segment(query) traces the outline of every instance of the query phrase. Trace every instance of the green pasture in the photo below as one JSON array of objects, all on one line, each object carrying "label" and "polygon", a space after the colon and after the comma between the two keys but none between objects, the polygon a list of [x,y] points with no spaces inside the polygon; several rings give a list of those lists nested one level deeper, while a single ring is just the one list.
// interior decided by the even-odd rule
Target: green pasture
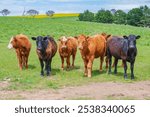
[{"label": "green pasture", "polygon": [[[22,18],[4,17],[0,17],[0,81],[8,81],[9,83],[8,90],[20,90],[43,89],[51,88],[55,89],[70,86],[74,86],[86,84],[96,82],[106,82],[110,81],[117,82],[134,82],[144,80],[150,80],[150,28],[135,27],[127,25],[105,24],[90,22],[84,22],[78,21],[77,17],[53,18],[42,18],[38,19],[30,18]],[[52,66],[52,75],[49,77],[40,77],[40,66],[36,52],[36,47],[35,42],[31,40],[32,46],[31,52],[29,58],[29,69],[27,70],[20,71],[18,67],[18,62],[16,56],[15,50],[8,50],[7,47],[9,41],[12,36],[17,34],[22,33],[26,35],[31,38],[32,36],[45,35],[50,35],[54,37],[57,42],[60,36],[75,36],[81,34],[92,35],[104,32],[108,34],[117,35],[127,35],[131,34],[140,35],[141,37],[137,42],[138,53],[135,64],[135,80],[133,81],[130,80],[130,67],[128,63],[128,80],[124,80],[123,75],[124,70],[121,66],[120,68],[121,62],[119,62],[118,67],[118,74],[116,75],[112,74],[108,76],[105,66],[105,62],[103,65],[103,72],[99,73],[99,69],[100,59],[95,59],[94,61],[92,74],[92,78],[88,78],[83,76],[84,67],[82,59],[78,50],[75,62],[75,68],[68,71],[64,70],[63,72],[60,68],[61,62],[58,52],[53,59]]]}]

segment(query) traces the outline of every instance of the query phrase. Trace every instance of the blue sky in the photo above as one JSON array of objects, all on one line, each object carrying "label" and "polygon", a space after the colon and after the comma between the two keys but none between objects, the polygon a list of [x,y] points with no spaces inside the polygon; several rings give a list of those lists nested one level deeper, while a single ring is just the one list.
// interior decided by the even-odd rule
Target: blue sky
[{"label": "blue sky", "polygon": [[21,15],[23,11],[24,7],[27,10],[31,9],[35,9],[39,11],[41,15],[42,14],[46,12],[44,11],[51,10],[52,10],[56,12],[57,13],[78,13],[82,12],[87,9],[88,9],[91,11],[96,12],[96,11],[101,9],[101,8],[105,9],[109,9],[109,10],[114,8],[117,9],[121,9],[127,11],[133,8],[138,7],[143,5],[147,5],[150,6],[150,0],[1,0],[0,3],[0,10],[4,9],[5,8],[11,10],[11,15]]}]

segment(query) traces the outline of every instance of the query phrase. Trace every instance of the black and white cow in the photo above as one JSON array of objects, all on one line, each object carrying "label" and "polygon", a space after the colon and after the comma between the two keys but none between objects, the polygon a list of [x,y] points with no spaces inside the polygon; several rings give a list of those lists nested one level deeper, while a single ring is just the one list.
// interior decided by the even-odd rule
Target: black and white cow
[{"label": "black and white cow", "polygon": [[109,69],[108,73],[111,73],[112,55],[113,56],[115,57],[115,68],[114,72],[116,75],[117,71],[117,67],[118,59],[122,59],[124,66],[124,77],[126,80],[127,76],[127,65],[126,61],[130,62],[131,75],[131,79],[134,79],[134,66],[135,60],[137,53],[136,40],[140,38],[140,36],[130,35],[128,36],[123,36],[123,38],[119,37],[113,36],[107,41],[107,57],[109,60]]},{"label": "black and white cow", "polygon": [[47,37],[39,36],[37,37],[32,37],[32,40],[36,40],[37,50],[36,48],[37,55],[38,55],[41,66],[41,76],[44,76],[44,69],[43,71],[44,65],[44,61],[45,63],[45,69],[47,72],[47,76],[49,76],[51,71],[51,65],[52,59],[56,53],[57,51],[57,44],[52,37],[46,36]]}]

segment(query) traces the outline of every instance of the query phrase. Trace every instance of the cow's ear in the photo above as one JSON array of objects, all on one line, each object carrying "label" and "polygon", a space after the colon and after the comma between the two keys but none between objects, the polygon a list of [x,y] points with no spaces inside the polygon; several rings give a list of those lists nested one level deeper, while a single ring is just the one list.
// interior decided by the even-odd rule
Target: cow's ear
[{"label": "cow's ear", "polygon": [[90,36],[87,36],[85,39],[86,41],[89,40]]},{"label": "cow's ear", "polygon": [[36,40],[36,37],[33,37],[30,39],[35,40]]},{"label": "cow's ear", "polygon": [[123,37],[124,39],[128,39],[128,38],[125,34]]},{"label": "cow's ear", "polygon": [[13,37],[13,41],[16,42],[17,42],[17,41],[16,37]]},{"label": "cow's ear", "polygon": [[73,37],[78,40],[78,37],[77,36]]},{"label": "cow's ear", "polygon": [[142,36],[139,35],[135,37],[137,38],[135,39],[138,39]]},{"label": "cow's ear", "polygon": [[49,37],[44,37],[43,40],[47,40],[48,38]]},{"label": "cow's ear", "polygon": [[111,35],[107,35],[106,39],[109,39],[107,38],[111,37]]}]

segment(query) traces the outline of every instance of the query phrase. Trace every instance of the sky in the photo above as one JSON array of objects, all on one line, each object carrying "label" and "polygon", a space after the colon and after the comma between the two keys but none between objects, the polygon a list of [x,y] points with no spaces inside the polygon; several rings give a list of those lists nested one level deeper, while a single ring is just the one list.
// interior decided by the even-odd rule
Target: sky
[{"label": "sky", "polygon": [[0,11],[3,9],[8,9],[11,11],[11,15],[22,15],[24,9],[24,7],[26,11],[30,9],[34,9],[39,11],[41,13],[39,14],[43,14],[48,10],[52,10],[56,12],[54,13],[80,13],[85,11],[83,10],[87,10],[87,9],[93,12],[96,12],[101,9],[109,9],[107,10],[116,9],[120,9],[125,11],[129,11],[130,9],[138,7],[144,5],[150,6],[150,0],[0,0]]}]

